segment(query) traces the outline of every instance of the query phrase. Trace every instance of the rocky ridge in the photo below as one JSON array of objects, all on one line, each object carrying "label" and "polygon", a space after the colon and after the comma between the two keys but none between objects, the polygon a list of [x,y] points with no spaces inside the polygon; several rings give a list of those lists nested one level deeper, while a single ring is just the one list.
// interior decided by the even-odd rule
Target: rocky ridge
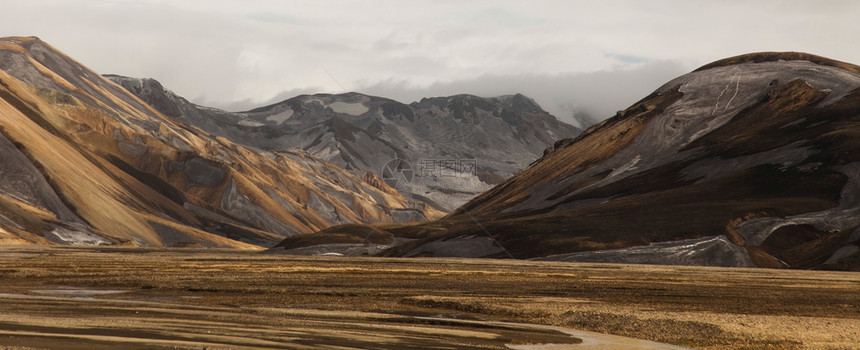
[{"label": "rocky ridge", "polygon": [[[390,256],[454,256],[668,264],[849,269],[860,269],[860,221],[858,195],[860,92],[860,67],[805,53],[758,53],[721,60],[670,81],[647,97],[574,138],[559,141],[531,166],[437,221],[414,225],[373,225],[381,242],[386,235],[401,240],[378,254]],[[326,235],[346,233],[337,226],[315,234],[320,243]],[[290,249],[295,239],[286,239],[278,249]]]},{"label": "rocky ridge", "polygon": [[438,217],[443,213],[378,186],[373,186],[341,168],[299,150],[266,151],[248,148],[172,118],[182,111],[161,109],[169,104],[164,100],[144,101],[33,36],[0,38],[0,209],[0,243],[231,247],[255,249],[270,246],[286,236],[311,232],[344,223],[402,222]]},{"label": "rocky ridge", "polygon": [[304,151],[348,170],[360,178],[369,171],[382,178],[387,184],[413,200],[427,203],[443,211],[451,210],[524,168],[557,140],[577,135],[581,130],[561,122],[546,112],[530,98],[520,95],[485,98],[469,95],[429,98],[408,105],[389,99],[357,93],[302,95],[271,105],[244,112],[234,113],[196,105],[166,89],[155,80],[107,76],[153,106],[164,114],[240,144],[259,149],[273,151],[296,149]]}]

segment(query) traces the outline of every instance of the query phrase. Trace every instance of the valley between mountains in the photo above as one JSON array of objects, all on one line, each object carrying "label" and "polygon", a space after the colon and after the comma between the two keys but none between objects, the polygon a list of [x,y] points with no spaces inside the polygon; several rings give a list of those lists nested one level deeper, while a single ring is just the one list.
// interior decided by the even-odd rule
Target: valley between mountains
[{"label": "valley between mountains", "polygon": [[611,347],[734,349],[738,348],[843,349],[860,345],[860,148],[860,66],[795,51],[754,53],[719,60],[663,84],[637,103],[584,130],[561,122],[524,95],[429,97],[409,104],[359,93],[303,95],[248,111],[232,112],[196,105],[151,79],[99,74],[36,37],[0,37],[0,300],[0,346],[11,349],[210,348],[440,348],[519,349]]},{"label": "valley between mountains", "polygon": [[246,112],[228,112],[193,104],[152,80],[99,75],[42,41],[33,37],[0,39],[1,148],[0,187],[0,240],[5,243],[41,244],[227,247],[299,254],[513,258],[542,260],[790,268],[859,269],[860,237],[860,163],[856,156],[857,119],[860,115],[860,67],[804,53],[756,53],[721,60],[674,79],[630,107],[583,132],[552,117],[525,95],[488,98],[466,95],[423,99],[411,104],[356,93],[300,96]]},{"label": "valley between mountains", "polygon": [[[526,166],[557,138],[573,136],[580,130],[556,120],[524,95],[488,99],[467,95],[427,100],[411,105],[359,94],[303,96],[245,113],[233,113],[195,105],[151,81],[112,76],[102,77],[37,38],[7,38],[0,40],[2,131],[3,165],[0,171],[0,234],[6,243],[229,247],[249,249],[269,248],[288,236],[318,231],[338,224],[403,223],[435,219]],[[399,161],[385,173],[387,163]]]},{"label": "valley between mountains", "polygon": [[389,246],[378,255],[485,257],[564,261],[787,268],[860,269],[860,216],[857,130],[860,108],[860,67],[808,54],[796,53],[757,53],[718,61],[666,83],[647,97],[574,138],[559,140],[530,166],[438,220],[406,225],[337,226],[310,235],[290,236],[276,248],[292,252],[298,249],[321,251],[343,249],[326,242],[346,242],[345,237],[367,237],[369,243]]}]

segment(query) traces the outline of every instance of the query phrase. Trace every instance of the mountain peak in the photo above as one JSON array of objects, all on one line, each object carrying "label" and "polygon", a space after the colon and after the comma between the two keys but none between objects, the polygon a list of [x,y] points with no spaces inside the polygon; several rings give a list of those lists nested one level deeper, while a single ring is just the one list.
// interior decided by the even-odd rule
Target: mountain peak
[{"label": "mountain peak", "polygon": [[[860,223],[857,190],[860,185],[860,160],[856,135],[860,134],[860,73],[855,65],[803,53],[755,53],[721,60],[669,81],[653,93],[575,138],[562,140],[528,167],[438,221],[410,226],[374,227],[397,237],[420,238],[384,252],[389,256],[412,255],[531,258],[560,261],[851,269],[860,269]],[[493,237],[482,246],[474,238],[477,231]],[[345,231],[334,227],[321,233],[335,235]],[[462,249],[467,242],[475,248]]]},{"label": "mountain peak", "polygon": [[[11,36],[0,38],[0,48],[8,49],[32,56],[38,56],[37,59],[41,59],[46,53],[49,55],[56,55],[71,60],[70,58],[46,42],[35,36]],[[8,45],[3,45],[4,42]]]},{"label": "mountain peak", "polygon": [[[126,244],[130,245],[228,247],[257,249],[268,246],[288,235],[318,230],[336,224],[425,220],[442,214],[374,187],[345,170],[306,153],[282,149],[266,151],[241,146],[228,138],[207,133],[187,121],[206,120],[214,125],[234,123],[237,116],[206,108],[199,108],[174,95],[155,80],[100,75],[37,38],[0,38],[0,143],[0,242],[47,244]],[[169,115],[184,117],[180,122]],[[196,113],[192,119],[185,112]]]},{"label": "mountain peak", "polygon": [[508,107],[531,113],[545,113],[541,106],[533,99],[522,94],[518,93],[513,95],[505,95],[493,98],[495,100],[500,102]]},{"label": "mountain peak", "polygon": [[0,38],[0,41],[8,42],[25,43],[36,42],[40,42],[45,43],[39,37],[33,36],[7,36],[9,37],[4,37]]},{"label": "mountain peak", "polygon": [[783,61],[808,61],[816,64],[840,68],[855,73],[860,73],[860,66],[824,57],[802,52],[758,52],[740,55],[723,59],[710,63],[699,68],[693,72],[697,72],[719,67],[735,65],[747,63],[757,63]]}]

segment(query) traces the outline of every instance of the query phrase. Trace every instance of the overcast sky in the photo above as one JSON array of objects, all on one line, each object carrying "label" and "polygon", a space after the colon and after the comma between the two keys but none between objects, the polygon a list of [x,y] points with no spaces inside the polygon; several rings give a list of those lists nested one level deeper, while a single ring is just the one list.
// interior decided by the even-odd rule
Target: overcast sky
[{"label": "overcast sky", "polygon": [[233,110],[244,110],[304,93],[335,93],[354,91],[384,96],[408,103],[424,97],[467,93],[486,97],[520,92],[537,100],[544,108],[566,121],[578,109],[602,119],[640,99],[670,79],[717,59],[755,51],[803,51],[859,64],[860,1],[539,1],[462,1],[321,1],[132,0],[88,1],[0,0],[4,15],[0,25],[0,35],[37,36],[100,73],[156,78],[171,90],[197,103]]}]

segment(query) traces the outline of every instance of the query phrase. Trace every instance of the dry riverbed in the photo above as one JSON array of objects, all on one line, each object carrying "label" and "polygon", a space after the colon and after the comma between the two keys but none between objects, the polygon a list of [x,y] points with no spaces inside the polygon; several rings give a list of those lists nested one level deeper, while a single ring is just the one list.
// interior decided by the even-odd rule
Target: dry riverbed
[{"label": "dry riverbed", "polygon": [[[0,246],[0,348],[125,349],[179,348],[208,349],[283,348],[310,349],[336,348],[542,349],[535,344],[565,344],[551,348],[593,348],[606,340],[586,332],[577,334],[569,329],[605,333],[691,347],[711,349],[761,348],[817,348],[850,349],[860,344],[860,273],[629,265],[553,263],[503,260],[298,257],[236,251],[120,248],[60,248]],[[653,343],[626,343],[627,348],[661,347]]]}]

